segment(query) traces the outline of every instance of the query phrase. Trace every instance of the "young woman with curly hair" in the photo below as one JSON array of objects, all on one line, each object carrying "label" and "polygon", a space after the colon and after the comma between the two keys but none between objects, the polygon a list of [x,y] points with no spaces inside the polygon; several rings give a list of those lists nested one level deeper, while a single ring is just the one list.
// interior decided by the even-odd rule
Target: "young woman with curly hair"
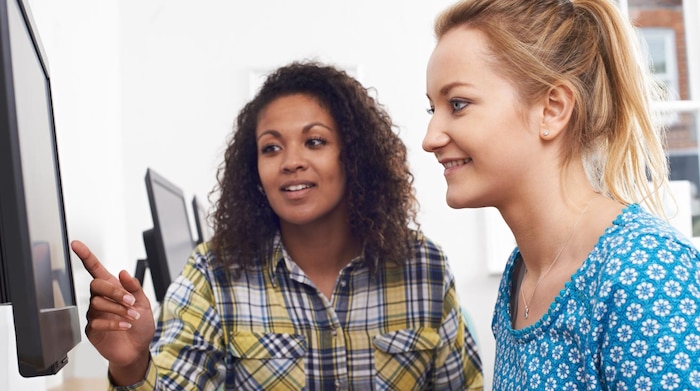
[{"label": "young woman with curly hair", "polygon": [[250,265],[260,256],[270,249],[269,243],[280,228],[280,219],[261,188],[261,181],[258,171],[258,153],[256,129],[260,113],[272,102],[282,96],[300,94],[311,95],[327,110],[336,123],[341,150],[339,160],[347,178],[345,200],[350,233],[364,245],[365,256],[375,258],[381,263],[388,261],[400,263],[409,258],[415,233],[409,226],[415,219],[417,206],[412,187],[413,178],[408,167],[405,145],[395,133],[391,118],[375,101],[358,81],[333,68],[297,63],[281,69],[270,75],[255,98],[242,109],[237,120],[237,131],[233,134],[218,175],[220,194],[214,217],[216,227],[213,242],[216,248],[223,252],[222,260],[240,265]]},{"label": "young woman with curly hair", "polygon": [[415,199],[404,147],[388,115],[359,82],[336,68],[311,62],[298,62],[280,68],[269,76],[256,96],[241,111],[218,175],[218,199],[214,213],[215,233],[211,241],[198,246],[164,298],[157,328],[152,321],[150,305],[139,284],[124,271],[116,278],[106,271],[84,244],[75,241],[73,248],[94,277],[86,336],[109,362],[110,385],[119,389],[146,390],[224,389],[229,390],[344,390],[359,389],[430,390],[481,389],[482,377],[478,352],[462,316],[452,274],[439,247],[417,231]]}]

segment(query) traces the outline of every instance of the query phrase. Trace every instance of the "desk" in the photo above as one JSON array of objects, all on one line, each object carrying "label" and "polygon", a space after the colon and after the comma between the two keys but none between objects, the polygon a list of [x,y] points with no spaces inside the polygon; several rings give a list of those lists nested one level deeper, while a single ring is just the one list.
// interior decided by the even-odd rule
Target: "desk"
[{"label": "desk", "polygon": [[66,380],[63,384],[51,388],[47,391],[94,391],[107,390],[108,386],[108,382],[106,378],[98,378],[80,379],[74,378]]}]

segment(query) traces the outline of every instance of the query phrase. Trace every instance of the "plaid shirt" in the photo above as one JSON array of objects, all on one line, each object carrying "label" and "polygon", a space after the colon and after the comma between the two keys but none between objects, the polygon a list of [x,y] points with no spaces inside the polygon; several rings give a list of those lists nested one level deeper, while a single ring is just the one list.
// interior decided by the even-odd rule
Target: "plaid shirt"
[{"label": "plaid shirt", "polygon": [[275,242],[271,259],[252,270],[238,269],[236,273],[215,265],[205,243],[197,247],[180,277],[171,285],[164,301],[154,341],[151,348],[152,360],[145,380],[134,386],[116,388],[123,390],[398,390],[449,390],[482,389],[481,365],[475,342],[468,330],[461,314],[452,274],[440,249],[424,237],[415,243],[415,258],[402,265],[386,264],[372,274],[361,256],[341,270],[330,302],[286,253],[278,238]]}]

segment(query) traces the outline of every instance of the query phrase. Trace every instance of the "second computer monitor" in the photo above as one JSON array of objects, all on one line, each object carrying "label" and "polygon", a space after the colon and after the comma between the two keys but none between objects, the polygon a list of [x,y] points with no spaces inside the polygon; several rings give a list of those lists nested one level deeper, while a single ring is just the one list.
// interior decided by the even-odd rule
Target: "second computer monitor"
[{"label": "second computer monitor", "polygon": [[208,219],[208,210],[204,203],[203,204],[195,195],[192,200],[192,204],[198,236],[198,243],[208,242],[212,237],[214,232]]},{"label": "second computer monitor", "polygon": [[147,265],[151,275],[157,300],[161,302],[170,284],[182,271],[195,245],[191,230],[186,200],[183,191],[177,186],[149,167],[145,177],[148,196],[153,222],[153,228],[142,232],[147,255]]}]

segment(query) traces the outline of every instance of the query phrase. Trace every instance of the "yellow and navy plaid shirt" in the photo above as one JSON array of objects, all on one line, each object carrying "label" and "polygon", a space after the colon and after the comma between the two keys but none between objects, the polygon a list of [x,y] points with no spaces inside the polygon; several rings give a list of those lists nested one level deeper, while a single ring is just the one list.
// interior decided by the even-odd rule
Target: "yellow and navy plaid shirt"
[{"label": "yellow and navy plaid shirt", "polygon": [[401,265],[386,264],[371,273],[361,256],[341,270],[330,302],[286,253],[279,240],[275,241],[272,257],[255,269],[238,269],[235,273],[214,263],[205,243],[197,247],[180,277],[170,286],[162,307],[155,338],[151,348],[152,360],[145,380],[134,386],[117,388],[124,390],[381,390],[451,390],[482,389],[483,378],[477,348],[461,314],[452,274],[440,249],[425,237],[415,243],[415,258]]}]

